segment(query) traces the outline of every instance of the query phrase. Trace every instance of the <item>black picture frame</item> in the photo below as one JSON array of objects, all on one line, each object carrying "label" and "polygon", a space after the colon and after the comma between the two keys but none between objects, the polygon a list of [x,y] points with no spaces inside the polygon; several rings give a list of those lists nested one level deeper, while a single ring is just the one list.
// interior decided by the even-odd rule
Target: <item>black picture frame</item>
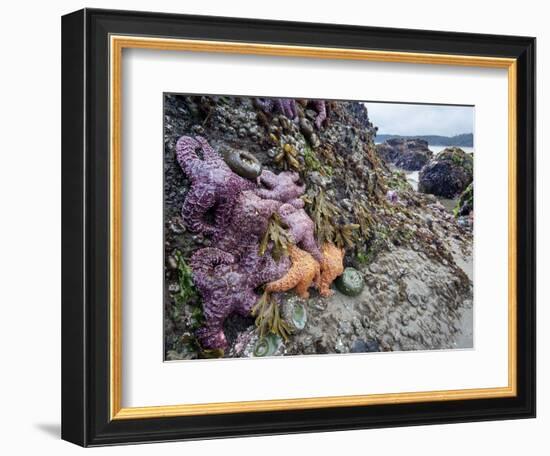
[{"label": "black picture frame", "polygon": [[[535,102],[535,38],[458,33],[183,15],[89,9],[85,9],[64,16],[62,22],[62,438],[79,445],[90,446],[174,440],[342,430],[535,417]],[[112,34],[153,36],[340,48],[517,58],[517,219],[521,221],[517,228],[517,392],[516,397],[276,411],[118,420],[110,420],[109,282],[109,38]]]}]

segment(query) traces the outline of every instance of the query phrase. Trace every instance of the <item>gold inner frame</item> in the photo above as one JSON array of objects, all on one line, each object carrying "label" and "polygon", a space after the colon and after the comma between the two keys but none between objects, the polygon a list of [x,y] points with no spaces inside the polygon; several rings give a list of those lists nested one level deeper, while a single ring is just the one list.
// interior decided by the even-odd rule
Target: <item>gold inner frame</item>
[{"label": "gold inner frame", "polygon": [[[110,40],[110,248],[110,411],[111,419],[151,418],[248,412],[287,410],[420,402],[511,397],[517,395],[517,339],[516,330],[517,308],[517,250],[516,246],[517,232],[516,188],[517,160],[516,124],[517,116],[517,63],[516,59],[475,56],[396,52],[231,42],[225,42],[111,35]],[[122,51],[127,48],[277,56],[329,59],[365,60],[369,61],[498,68],[507,69],[508,73],[508,256],[508,385],[504,387],[360,395],[250,401],[139,407],[122,407],[121,401],[122,393],[122,336],[122,265],[121,246],[122,224],[121,135]]]}]

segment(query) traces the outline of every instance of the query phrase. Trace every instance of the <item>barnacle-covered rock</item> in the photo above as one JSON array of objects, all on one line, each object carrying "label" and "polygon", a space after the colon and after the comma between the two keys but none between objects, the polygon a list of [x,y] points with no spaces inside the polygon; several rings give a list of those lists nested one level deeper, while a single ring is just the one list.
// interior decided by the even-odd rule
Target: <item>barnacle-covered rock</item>
[{"label": "barnacle-covered rock", "polygon": [[303,117],[299,120],[300,131],[309,142],[314,150],[320,146],[320,141],[319,137],[316,133],[314,128],[311,122],[307,118]]},{"label": "barnacle-covered rock", "polygon": [[362,276],[360,272],[354,268],[348,266],[339,277],[336,281],[336,285],[339,291],[344,294],[348,296],[356,296],[360,294],[364,287],[364,281]]},{"label": "barnacle-covered rock", "polygon": [[380,348],[378,342],[375,340],[368,340],[366,341],[362,339],[356,339],[352,345],[350,352],[353,353],[377,352],[379,352]]}]

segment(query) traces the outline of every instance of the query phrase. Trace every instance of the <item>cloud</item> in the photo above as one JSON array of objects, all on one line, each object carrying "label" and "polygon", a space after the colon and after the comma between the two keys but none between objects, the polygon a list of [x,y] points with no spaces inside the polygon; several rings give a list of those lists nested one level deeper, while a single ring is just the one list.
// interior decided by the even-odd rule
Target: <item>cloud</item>
[{"label": "cloud", "polygon": [[474,108],[470,106],[455,106],[385,103],[366,102],[365,104],[368,110],[369,118],[372,123],[379,128],[378,134],[394,134],[407,136],[422,135],[436,135],[451,136],[463,133],[473,133],[474,125]]}]

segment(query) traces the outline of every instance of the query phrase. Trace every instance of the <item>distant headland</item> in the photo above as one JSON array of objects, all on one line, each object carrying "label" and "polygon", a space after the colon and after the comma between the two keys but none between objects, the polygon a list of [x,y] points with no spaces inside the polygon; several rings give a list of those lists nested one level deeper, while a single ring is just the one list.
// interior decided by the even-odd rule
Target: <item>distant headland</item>
[{"label": "distant headland", "polygon": [[415,135],[409,136],[405,135],[377,134],[375,140],[377,142],[384,142],[389,139],[399,138],[408,139],[421,139],[427,141],[429,145],[438,146],[473,147],[473,133],[465,133],[453,136],[429,135]]}]

